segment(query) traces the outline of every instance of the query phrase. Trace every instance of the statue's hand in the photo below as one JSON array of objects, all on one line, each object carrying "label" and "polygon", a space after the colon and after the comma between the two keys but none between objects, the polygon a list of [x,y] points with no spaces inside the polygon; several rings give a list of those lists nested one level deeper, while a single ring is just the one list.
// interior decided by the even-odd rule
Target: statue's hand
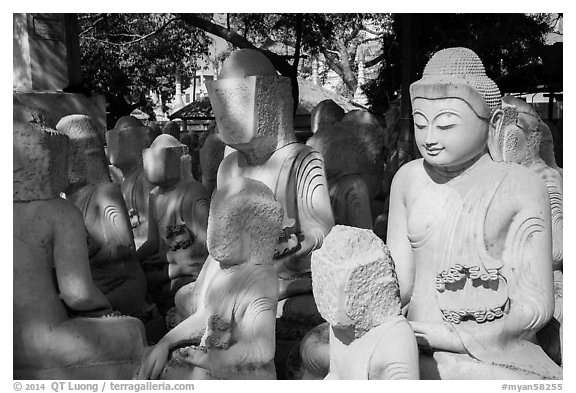
[{"label": "statue's hand", "polygon": [[142,359],[140,369],[137,375],[137,379],[147,380],[148,379],[158,379],[168,359],[169,353],[169,346],[161,341],[149,348],[149,350]]},{"label": "statue's hand", "polygon": [[417,344],[420,348],[431,349],[436,349],[450,352],[461,353],[466,353],[466,350],[460,338],[452,326],[445,322],[437,322],[409,321],[416,337]]},{"label": "statue's hand", "polygon": [[180,348],[174,352],[174,358],[178,359],[181,363],[187,363],[188,365],[202,368],[209,369],[209,363],[207,357],[207,350],[205,347],[197,346],[187,346],[189,347]]}]

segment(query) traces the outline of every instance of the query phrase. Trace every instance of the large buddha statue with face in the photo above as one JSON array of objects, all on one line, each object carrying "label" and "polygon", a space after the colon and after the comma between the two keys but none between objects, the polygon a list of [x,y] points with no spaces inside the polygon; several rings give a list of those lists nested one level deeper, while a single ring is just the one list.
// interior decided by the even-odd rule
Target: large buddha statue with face
[{"label": "large buddha statue with face", "polygon": [[15,379],[130,379],[145,346],[144,326],[137,318],[115,316],[109,301],[92,281],[86,239],[86,231],[82,214],[74,204],[58,196],[67,187],[68,173],[69,138],[55,131],[39,112],[15,105],[14,111],[13,146],[14,159],[13,178],[13,362]]},{"label": "large buddha statue with face", "polygon": [[423,379],[524,379],[562,378],[562,370],[544,352],[537,342],[536,334],[551,319],[554,309],[550,215],[548,193],[542,180],[529,170],[518,165],[492,161],[487,148],[488,135],[501,127],[503,115],[498,87],[486,75],[482,62],[474,52],[465,48],[450,48],[438,52],[429,61],[420,80],[412,84],[410,89],[417,146],[423,158],[406,163],[394,177],[391,190],[387,243],[396,266],[402,301],[407,307],[407,316],[416,335],[420,350],[420,374]]},{"label": "large buddha statue with face", "polygon": [[493,135],[495,144],[491,144],[490,152],[495,159],[522,165],[530,170],[544,181],[548,190],[550,204],[552,231],[552,265],[554,272],[554,288],[555,300],[554,317],[556,321],[552,321],[538,336],[541,343],[547,341],[546,350],[559,363],[559,338],[557,334],[552,334],[552,326],[562,324],[563,251],[563,191],[561,174],[555,169],[547,165],[541,157],[541,143],[545,136],[547,127],[533,107],[526,102],[518,98],[506,95],[503,99],[504,122],[498,135]]},{"label": "large buddha statue with face", "polygon": [[69,137],[71,142],[70,161],[68,176],[69,184],[65,191],[67,199],[73,202],[82,212],[88,235],[88,241],[91,270],[95,283],[105,294],[115,310],[146,320],[152,316],[154,307],[146,303],[146,280],[140,262],[136,256],[134,240],[126,205],[119,187],[111,182],[102,140],[91,118],[85,115],[69,115],[61,118],[55,128]]},{"label": "large buddha statue with face", "polygon": [[[210,208],[207,243],[210,254],[203,267],[190,298],[191,314],[167,334],[143,359],[139,377],[146,379],[275,379],[274,355],[275,351],[275,328],[278,287],[277,273],[272,263],[275,246],[281,231],[283,212],[281,205],[275,200],[272,191],[262,183],[249,178],[239,177],[229,181],[214,192]],[[169,352],[173,351],[169,362]]]},{"label": "large buddha statue with face", "polygon": [[234,52],[224,63],[218,80],[206,83],[215,115],[221,140],[235,150],[224,157],[218,171],[217,188],[221,187],[233,179],[242,176],[260,181],[267,185],[284,208],[283,230],[276,247],[274,262],[278,272],[280,289],[279,299],[289,298],[298,303],[297,295],[303,295],[313,303],[310,273],[310,253],[322,245],[323,238],[334,224],[327,187],[322,156],[311,148],[296,142],[293,126],[293,102],[289,78],[278,76],[270,61],[258,51],[246,49]]},{"label": "large buddha statue with face", "polygon": [[[147,240],[138,250],[139,256],[161,267],[167,266],[167,277],[171,282],[170,287],[175,296],[175,304],[181,318],[186,318],[190,313],[187,299],[192,289],[190,285],[195,282],[208,254],[206,247],[206,231],[210,198],[204,186],[192,177],[188,148],[171,135],[163,134],[155,139],[151,146],[143,151],[144,169],[148,179],[155,187],[150,194],[148,214],[149,223]],[[157,277],[160,286],[162,281],[161,277]]]},{"label": "large buddha statue with face", "polygon": [[154,186],[148,181],[144,172],[142,158],[142,150],[150,146],[153,140],[153,136],[150,128],[144,126],[139,120],[132,116],[123,116],[116,123],[115,127],[106,132],[107,153],[110,163],[122,171],[123,178],[121,188],[129,215],[135,242],[137,248],[143,243],[147,236],[148,220],[148,195]]}]

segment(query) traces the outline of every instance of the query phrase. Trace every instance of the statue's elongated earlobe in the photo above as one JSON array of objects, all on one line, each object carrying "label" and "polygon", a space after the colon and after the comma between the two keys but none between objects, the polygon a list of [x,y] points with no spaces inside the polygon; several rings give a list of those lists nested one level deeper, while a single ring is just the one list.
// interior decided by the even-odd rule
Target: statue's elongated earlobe
[{"label": "statue's elongated earlobe", "polygon": [[503,161],[502,145],[500,144],[502,128],[504,116],[504,112],[502,109],[498,109],[493,112],[489,121],[489,127],[488,142],[487,142],[489,153],[494,161]]}]

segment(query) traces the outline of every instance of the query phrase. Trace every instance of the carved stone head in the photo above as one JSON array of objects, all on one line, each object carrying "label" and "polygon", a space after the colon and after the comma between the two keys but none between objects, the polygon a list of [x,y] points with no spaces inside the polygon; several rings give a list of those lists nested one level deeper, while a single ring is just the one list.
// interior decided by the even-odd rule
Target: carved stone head
[{"label": "carved stone head", "polygon": [[255,50],[243,49],[232,53],[224,63],[218,80],[206,82],[211,103],[216,119],[221,140],[228,145],[242,152],[246,151],[258,155],[264,160],[278,148],[295,141],[293,126],[293,101],[291,93],[291,83],[289,78],[278,76],[271,62],[262,54]]},{"label": "carved stone head", "polygon": [[46,122],[45,118],[41,112],[33,109],[21,106],[14,106],[13,136],[13,201],[22,201],[43,200],[58,197],[60,193],[64,191],[68,184],[68,174],[69,138],[53,129],[53,125]]},{"label": "carved stone head", "polygon": [[275,200],[273,192],[263,183],[255,180],[243,177],[237,177],[228,182],[224,186],[216,189],[212,197],[207,230],[207,245],[210,255],[224,266],[238,265],[246,262],[258,264],[272,264],[274,250],[282,229],[283,208],[280,203]]},{"label": "carved stone head", "polygon": [[104,148],[104,144],[94,122],[89,116],[85,115],[76,114],[66,116],[60,119],[56,127],[58,131],[68,136],[70,140],[70,161],[68,174],[69,178],[69,186],[66,192],[73,192],[79,188],[89,184],[95,184],[101,182],[111,182],[108,169],[108,163]]},{"label": "carved stone head", "polygon": [[456,166],[472,159],[486,150],[489,127],[495,128],[500,126],[503,113],[500,109],[501,103],[499,89],[493,81],[487,77],[482,62],[474,52],[466,48],[449,48],[437,52],[426,65],[422,78],[410,86],[410,93],[412,102],[416,144],[423,158],[431,165],[442,167]]},{"label": "carved stone head", "polygon": [[322,247],[312,253],[312,270],[313,292],[319,312],[333,327],[342,328],[354,327],[356,337],[359,337],[388,319],[401,313],[400,294],[393,261],[385,244],[370,230],[337,225],[324,240]]},{"label": "carved stone head", "polygon": [[316,105],[313,109],[311,113],[311,127],[312,133],[316,133],[316,132],[322,124],[328,126],[340,121],[344,117],[345,113],[344,109],[342,108],[331,99],[327,99],[322,101]]},{"label": "carved stone head", "polygon": [[136,118],[132,116],[124,116],[118,119],[114,128],[107,131],[105,135],[106,139],[108,157],[111,164],[120,168],[140,163],[142,158],[142,150],[150,146],[153,140],[153,136],[150,128],[146,127]]},{"label": "carved stone head", "polygon": [[162,134],[156,138],[150,147],[142,151],[144,170],[149,182],[160,187],[170,187],[175,185],[190,172],[190,157],[188,153],[188,147],[181,143],[175,138],[167,134]]},{"label": "carved stone head", "polygon": [[506,162],[513,162],[521,164],[530,163],[539,158],[539,150],[542,137],[541,126],[542,122],[538,114],[531,105],[524,101],[515,97],[509,96],[502,97],[503,104],[504,116],[503,124],[499,136],[499,143],[502,154],[502,159]]}]

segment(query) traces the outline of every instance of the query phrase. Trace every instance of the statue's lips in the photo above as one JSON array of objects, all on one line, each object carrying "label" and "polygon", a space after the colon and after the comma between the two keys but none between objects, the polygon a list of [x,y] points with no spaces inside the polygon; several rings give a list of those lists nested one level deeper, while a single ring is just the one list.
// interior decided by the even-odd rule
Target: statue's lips
[{"label": "statue's lips", "polygon": [[444,150],[444,148],[438,148],[430,149],[426,148],[426,152],[427,152],[429,156],[437,156],[440,152]]}]

